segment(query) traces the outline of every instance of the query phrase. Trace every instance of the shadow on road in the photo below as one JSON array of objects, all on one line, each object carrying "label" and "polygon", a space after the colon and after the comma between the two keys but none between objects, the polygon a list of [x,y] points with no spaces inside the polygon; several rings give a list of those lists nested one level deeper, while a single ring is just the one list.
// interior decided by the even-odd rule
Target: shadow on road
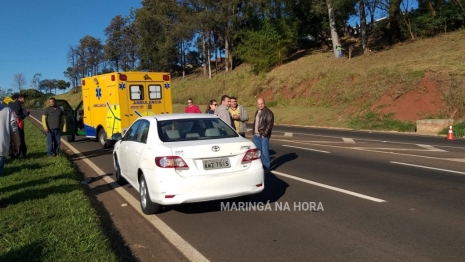
[{"label": "shadow on road", "polygon": [[266,204],[267,202],[272,203],[277,201],[285,194],[286,190],[289,186],[286,182],[280,179],[272,173],[268,172],[265,175],[265,188],[263,192],[258,194],[253,195],[248,198],[246,197],[233,198],[229,199],[212,201],[187,204],[171,206],[164,207],[163,213],[171,211],[171,210],[176,211],[183,213],[190,214],[222,211],[222,205],[224,206],[229,203],[229,206],[234,203],[237,205],[241,202],[246,202],[252,204],[257,204],[261,203]]},{"label": "shadow on road", "polygon": [[93,150],[79,153],[85,157],[83,157],[77,154],[69,154],[69,159],[72,161],[74,161],[85,158],[90,158],[97,157],[105,155],[110,155],[112,154],[112,150],[108,149],[96,149],[98,150]]},{"label": "shadow on road", "polygon": [[298,155],[295,153],[289,153],[280,156],[276,158],[272,159],[270,167],[273,171],[274,170],[286,163],[290,162],[298,158]]}]

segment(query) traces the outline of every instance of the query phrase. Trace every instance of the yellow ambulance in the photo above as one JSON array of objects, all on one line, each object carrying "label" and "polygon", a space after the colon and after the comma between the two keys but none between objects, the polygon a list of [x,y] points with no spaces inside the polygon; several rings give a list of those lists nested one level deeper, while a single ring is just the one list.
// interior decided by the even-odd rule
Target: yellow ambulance
[{"label": "yellow ambulance", "polygon": [[[172,104],[171,79],[170,73],[160,72],[113,72],[100,75],[82,78],[82,101],[73,112],[73,117],[67,117],[67,126],[71,126],[71,130],[65,134],[70,142],[74,141],[76,135],[91,138],[96,138],[103,148],[111,147],[127,130],[132,123],[139,117],[160,114],[169,114],[173,113]],[[66,115],[68,104],[57,100],[57,104],[63,108]]]}]

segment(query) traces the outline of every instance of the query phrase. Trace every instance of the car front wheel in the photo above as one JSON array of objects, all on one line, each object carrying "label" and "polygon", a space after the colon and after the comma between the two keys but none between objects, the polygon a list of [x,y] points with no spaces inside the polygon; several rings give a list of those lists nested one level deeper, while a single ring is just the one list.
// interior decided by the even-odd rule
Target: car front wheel
[{"label": "car front wheel", "polygon": [[161,211],[161,205],[154,203],[151,201],[146,181],[144,175],[142,174],[140,178],[139,187],[140,200],[141,208],[144,213],[148,215],[158,213]]},{"label": "car front wheel", "polygon": [[118,159],[115,154],[114,158],[115,164],[115,179],[117,183],[121,185],[125,184],[125,181],[121,174],[121,170],[120,165]]}]

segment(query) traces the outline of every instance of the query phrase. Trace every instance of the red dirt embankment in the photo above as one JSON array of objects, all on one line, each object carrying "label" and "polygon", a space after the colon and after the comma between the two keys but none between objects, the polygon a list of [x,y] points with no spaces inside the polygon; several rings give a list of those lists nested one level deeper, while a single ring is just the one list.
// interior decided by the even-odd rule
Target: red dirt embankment
[{"label": "red dirt embankment", "polygon": [[379,109],[379,111],[385,114],[394,113],[396,119],[404,121],[415,121],[430,115],[434,115],[438,113],[443,105],[442,95],[436,81],[427,73],[419,83],[417,87],[403,94],[399,92],[399,86],[395,86],[386,93],[376,102],[372,105],[371,109],[374,110]]}]

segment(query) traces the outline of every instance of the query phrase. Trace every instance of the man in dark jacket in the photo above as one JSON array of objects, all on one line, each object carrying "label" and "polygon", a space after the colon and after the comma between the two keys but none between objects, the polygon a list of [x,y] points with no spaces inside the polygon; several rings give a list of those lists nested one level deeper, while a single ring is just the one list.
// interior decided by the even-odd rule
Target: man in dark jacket
[{"label": "man in dark jacket", "polygon": [[25,96],[21,94],[14,94],[12,97],[14,100],[11,106],[11,108],[14,113],[15,114],[18,126],[18,131],[20,138],[20,146],[19,155],[17,156],[24,157],[25,157],[27,152],[27,147],[25,139],[24,125],[24,121],[29,114],[29,111],[24,108],[25,98]]},{"label": "man in dark jacket", "polygon": [[253,129],[254,139],[254,143],[257,148],[261,151],[261,159],[263,166],[266,170],[270,170],[269,142],[271,136],[272,130],[274,123],[274,115],[272,111],[265,106],[265,102],[263,98],[257,98],[257,105],[258,109],[255,114]]}]

